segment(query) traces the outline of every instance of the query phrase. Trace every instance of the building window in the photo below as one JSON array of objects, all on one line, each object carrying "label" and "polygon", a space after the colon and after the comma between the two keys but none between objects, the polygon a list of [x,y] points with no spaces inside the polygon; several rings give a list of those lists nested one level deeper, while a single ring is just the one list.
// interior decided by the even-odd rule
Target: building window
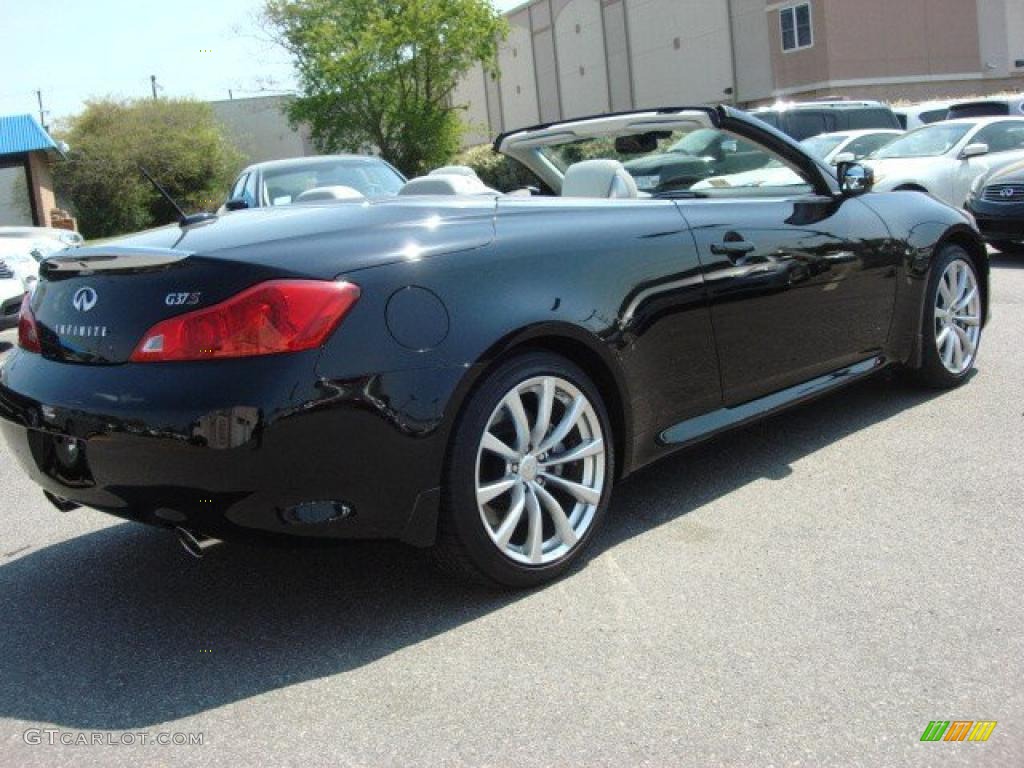
[{"label": "building window", "polygon": [[782,9],[780,13],[782,44],[783,51],[792,51],[810,47],[813,45],[811,8],[809,2]]}]

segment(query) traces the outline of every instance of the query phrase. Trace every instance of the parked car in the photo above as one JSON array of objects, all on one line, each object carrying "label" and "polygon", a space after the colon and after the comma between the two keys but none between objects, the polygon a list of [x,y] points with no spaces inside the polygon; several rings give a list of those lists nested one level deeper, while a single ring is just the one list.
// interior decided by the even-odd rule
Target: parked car
[{"label": "parked car", "polygon": [[60,229],[33,227],[0,226],[0,330],[16,326],[23,297],[38,278],[38,265],[40,260],[51,253],[73,245],[81,244],[83,240],[78,233]]},{"label": "parked car", "polygon": [[981,232],[993,247],[1004,253],[1024,253],[1024,162],[1018,162],[977,178],[969,194],[966,207],[974,216]]},{"label": "parked car", "polygon": [[289,205],[294,203],[332,200],[371,199],[394,196],[406,181],[405,177],[386,161],[376,157],[353,155],[331,155],[298,158],[264,162],[245,168],[233,183],[227,199],[218,213],[249,208]]},{"label": "parked car", "polygon": [[[0,430],[23,469],[62,510],[80,504],[173,530],[193,553],[212,537],[391,538],[434,548],[440,563],[468,577],[518,588],[538,584],[564,573],[594,541],[616,482],[639,467],[720,432],[894,366],[908,369],[924,386],[953,387],[969,380],[988,312],[988,265],[985,247],[968,214],[916,193],[872,194],[870,171],[857,163],[830,168],[782,133],[730,107],[696,107],[599,116],[523,129],[498,136],[495,148],[525,165],[559,196],[408,195],[349,205],[278,206],[189,225],[170,226],[49,257],[20,319],[18,346],[0,372]],[[764,155],[759,167],[784,166],[803,183],[779,189],[768,182],[642,195],[623,163],[607,155],[565,164],[570,153],[647,154],[696,131],[719,133]]]},{"label": "parked car", "polygon": [[950,106],[953,106],[951,101],[931,101],[922,103],[893,107],[894,112],[904,130],[910,130],[947,119]]},{"label": "parked car", "polygon": [[[756,168],[770,159],[754,145],[734,136],[712,129],[699,129],[687,133],[668,145],[666,151],[657,151],[640,158],[626,161],[623,166],[632,175],[639,190],[650,193],[661,193],[677,189],[689,189],[698,181],[728,172],[737,173]],[[649,136],[646,149],[654,149],[659,139],[671,138],[673,132],[663,132],[660,136]]]},{"label": "parked car", "polygon": [[823,133],[868,129],[885,129],[902,130],[902,125],[890,107],[878,101],[851,101],[841,100],[791,103],[783,102],[770,107],[755,109],[750,114],[800,141]]},{"label": "parked car", "polygon": [[963,206],[972,185],[977,178],[995,168],[1024,159],[1024,118],[980,118],[950,120],[916,129],[893,141],[876,152],[866,162],[875,173],[875,189],[880,191],[897,190],[914,190],[927,192],[957,208]]},{"label": "parked car", "polygon": [[1024,116],[1024,95],[1019,95],[1014,97],[994,98],[958,103],[951,105],[947,117],[949,119],[1014,116]]},{"label": "parked car", "polygon": [[830,165],[836,165],[841,161],[850,162],[862,160],[901,135],[904,131],[871,129],[866,130],[824,134],[803,140],[801,143],[809,152]]}]

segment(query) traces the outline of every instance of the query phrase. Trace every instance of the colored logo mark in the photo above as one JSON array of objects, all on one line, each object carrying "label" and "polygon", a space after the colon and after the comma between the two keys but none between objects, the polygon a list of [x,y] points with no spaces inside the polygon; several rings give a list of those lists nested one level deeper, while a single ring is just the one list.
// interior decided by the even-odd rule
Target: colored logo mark
[{"label": "colored logo mark", "polygon": [[930,721],[919,740],[924,741],[943,741],[952,742],[969,741],[980,742],[987,741],[997,725],[997,721]]}]

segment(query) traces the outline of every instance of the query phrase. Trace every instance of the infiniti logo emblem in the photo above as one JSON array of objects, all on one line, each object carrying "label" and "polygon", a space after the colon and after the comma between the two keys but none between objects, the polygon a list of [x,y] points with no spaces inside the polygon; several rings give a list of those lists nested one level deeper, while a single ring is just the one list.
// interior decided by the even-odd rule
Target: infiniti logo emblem
[{"label": "infiniti logo emblem", "polygon": [[75,309],[81,312],[87,312],[94,308],[98,300],[97,294],[95,290],[89,287],[81,287],[73,295],[72,303]]},{"label": "infiniti logo emblem", "polygon": [[1017,191],[1013,188],[1008,188],[1003,189],[1000,193],[1002,197],[1009,198],[1014,196]]}]

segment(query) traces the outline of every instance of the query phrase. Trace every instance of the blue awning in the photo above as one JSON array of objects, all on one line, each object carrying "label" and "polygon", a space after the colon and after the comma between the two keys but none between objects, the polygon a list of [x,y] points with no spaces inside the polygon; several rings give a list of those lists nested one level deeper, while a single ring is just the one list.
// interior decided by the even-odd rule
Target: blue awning
[{"label": "blue awning", "polygon": [[55,153],[62,158],[66,156],[61,148],[30,114],[23,115],[0,116],[0,156],[15,154],[21,154],[34,151],[45,151]]}]

